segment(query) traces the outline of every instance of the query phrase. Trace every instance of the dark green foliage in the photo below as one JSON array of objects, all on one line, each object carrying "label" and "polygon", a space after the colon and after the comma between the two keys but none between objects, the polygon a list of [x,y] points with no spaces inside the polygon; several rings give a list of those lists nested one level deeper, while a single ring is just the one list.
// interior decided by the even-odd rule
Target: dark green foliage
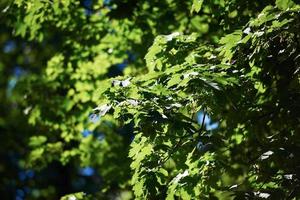
[{"label": "dark green foliage", "polygon": [[[222,38],[217,51],[199,45],[196,35],[182,36],[178,34],[157,37],[145,58],[150,74],[133,78],[129,87],[110,88],[103,93],[111,102],[115,118],[121,119],[128,123],[134,120],[136,137],[129,155],[134,160],[131,166],[135,173],[133,177],[135,196],[145,198],[152,198],[157,195],[161,195],[161,191],[166,191],[166,198],[173,199],[174,195],[184,199],[197,198],[206,199],[212,198],[212,193],[219,198],[227,194],[238,199],[256,198],[289,199],[299,195],[299,168],[299,106],[299,20],[299,8],[295,7],[286,11],[268,6],[256,17],[239,30]],[[193,116],[200,110],[221,123],[217,130],[205,130],[193,123]],[[156,177],[150,184],[146,181],[154,173]],[[137,101],[136,105],[128,104],[129,99]],[[278,0],[279,8],[283,9],[283,5]],[[197,148],[199,140],[203,148]],[[164,176],[159,175],[161,170],[165,171]],[[157,190],[152,189],[155,182]],[[158,189],[164,185],[167,189]],[[169,162],[173,164],[170,169]]]},{"label": "dark green foliage", "polygon": [[[18,63],[28,71],[19,79],[15,92],[16,98],[5,98],[5,85],[9,80],[6,75],[1,75],[1,100],[6,99],[3,108],[15,102],[19,107],[16,115],[12,111],[0,118],[0,129],[10,135],[11,116],[17,115],[17,120],[24,122],[15,127],[27,130],[20,143],[28,145],[13,152],[21,152],[23,167],[44,170],[56,163],[61,163],[70,175],[69,179],[76,179],[73,171],[80,167],[92,166],[101,178],[101,184],[96,181],[96,192],[80,193],[81,189],[72,189],[61,192],[54,185],[49,199],[78,191],[61,199],[272,199],[297,199],[300,195],[299,153],[300,111],[300,55],[300,8],[296,1],[281,0],[271,1],[205,0],[181,1],[177,0],[151,1],[68,1],[54,1],[16,0],[5,3],[3,15],[5,19],[1,42],[13,37],[9,32],[14,32],[16,40],[24,40],[32,45],[34,61],[27,66],[22,62]],[[0,63],[0,72],[8,73],[9,65],[13,55],[7,55]],[[34,199],[43,197],[30,194],[29,198]]]}]

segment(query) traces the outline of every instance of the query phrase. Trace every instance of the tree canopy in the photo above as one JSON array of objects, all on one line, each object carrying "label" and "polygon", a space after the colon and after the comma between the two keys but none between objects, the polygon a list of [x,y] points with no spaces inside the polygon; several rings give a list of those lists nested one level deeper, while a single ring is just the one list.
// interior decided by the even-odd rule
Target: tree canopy
[{"label": "tree canopy", "polygon": [[300,6],[296,0],[267,0],[263,1],[243,0],[192,0],[188,1],[172,0],[139,1],[135,0],[82,0],[78,1],[62,0],[7,0],[0,3],[0,43],[2,47],[0,63],[0,124],[1,138],[0,190],[5,198],[28,199],[169,199],[300,199],[300,11]]}]

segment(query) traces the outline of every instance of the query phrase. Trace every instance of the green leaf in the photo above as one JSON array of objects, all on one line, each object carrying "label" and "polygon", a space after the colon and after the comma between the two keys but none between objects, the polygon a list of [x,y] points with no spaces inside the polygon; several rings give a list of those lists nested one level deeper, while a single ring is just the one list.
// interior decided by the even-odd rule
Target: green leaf
[{"label": "green leaf", "polygon": [[193,0],[192,9],[191,8],[191,13],[196,12],[197,13],[201,10],[204,0]]},{"label": "green leaf", "polygon": [[83,200],[88,198],[85,198],[86,196],[87,195],[83,192],[79,192],[77,193],[69,194],[62,197],[61,196],[61,200]]},{"label": "green leaf", "polygon": [[43,144],[47,141],[47,138],[46,137],[41,135],[42,136],[35,136],[31,137],[29,142],[29,146],[34,147],[39,146]]},{"label": "green leaf", "polygon": [[295,4],[292,0],[276,0],[276,5],[279,9],[283,10],[287,10],[288,8],[292,8]]}]

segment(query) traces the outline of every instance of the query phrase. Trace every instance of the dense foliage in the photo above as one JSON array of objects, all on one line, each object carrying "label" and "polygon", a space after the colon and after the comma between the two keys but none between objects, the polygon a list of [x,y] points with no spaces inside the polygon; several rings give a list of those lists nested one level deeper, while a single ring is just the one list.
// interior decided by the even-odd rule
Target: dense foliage
[{"label": "dense foliage", "polygon": [[[2,3],[0,42],[4,45],[0,59],[1,83],[1,113],[0,124],[2,147],[0,152],[5,162],[0,164],[2,194],[8,189],[20,199],[37,199],[140,199],[297,199],[300,195],[300,124],[300,55],[300,7],[295,0],[242,1],[234,0],[199,0],[187,1],[173,0],[153,1],[105,0],[59,1],[15,0]],[[19,173],[19,179],[15,177],[14,173]]]}]

